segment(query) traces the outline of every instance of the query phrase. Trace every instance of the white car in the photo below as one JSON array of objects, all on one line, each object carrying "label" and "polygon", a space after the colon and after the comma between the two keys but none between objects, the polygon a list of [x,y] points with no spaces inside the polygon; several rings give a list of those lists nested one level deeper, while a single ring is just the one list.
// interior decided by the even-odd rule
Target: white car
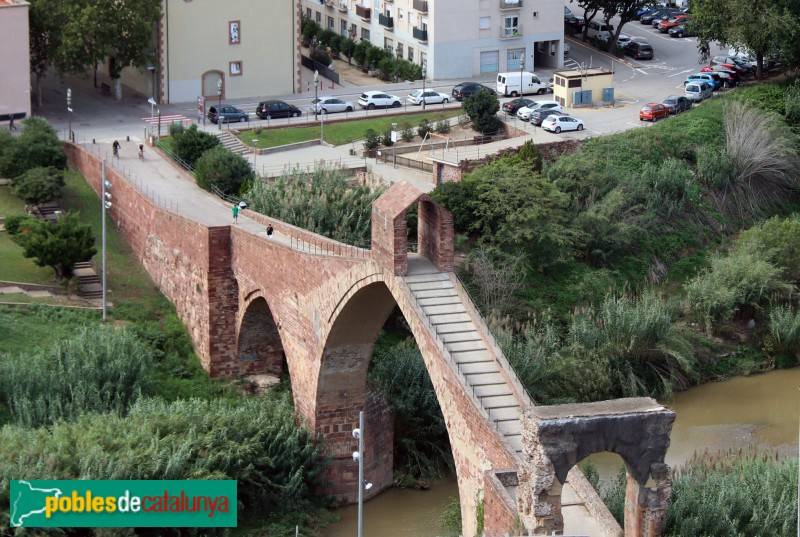
[{"label": "white car", "polygon": [[424,101],[426,105],[433,104],[445,104],[449,102],[450,98],[449,94],[440,93],[435,91],[427,90],[424,93],[421,89],[417,89],[407,96],[407,101],[412,104],[417,105],[421,105]]},{"label": "white car", "polygon": [[557,111],[561,111],[561,105],[557,101],[547,100],[542,101],[538,101],[533,105],[520,108],[516,114],[519,119],[525,121],[529,121],[534,111],[541,109],[553,109]]},{"label": "white car", "polygon": [[[631,36],[622,33],[617,37],[616,46],[623,47],[627,44],[632,41]],[[607,38],[603,37],[598,37],[598,40],[604,43],[606,43],[611,36],[609,35]]]},{"label": "white car", "polygon": [[401,97],[384,93],[380,91],[368,91],[363,93],[362,93],[358,101],[359,106],[366,109],[374,109],[378,107],[400,107],[402,103]]},{"label": "white car", "polygon": [[542,122],[541,127],[545,130],[557,133],[564,131],[571,130],[581,131],[584,127],[583,121],[569,116],[562,116],[550,115]]},{"label": "white car", "polygon": [[343,111],[350,112],[354,110],[354,105],[351,101],[347,101],[334,97],[323,96],[312,102],[312,112],[324,114]]}]

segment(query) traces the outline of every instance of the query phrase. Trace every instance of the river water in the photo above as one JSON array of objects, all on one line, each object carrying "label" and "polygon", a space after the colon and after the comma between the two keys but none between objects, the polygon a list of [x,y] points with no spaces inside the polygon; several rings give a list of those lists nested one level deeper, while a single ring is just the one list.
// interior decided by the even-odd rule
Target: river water
[{"label": "river water", "polygon": [[[674,468],[683,465],[696,453],[751,447],[762,450],[771,449],[797,458],[800,412],[800,367],[719,382],[706,384],[676,395],[675,400],[665,404],[677,413],[666,461]],[[436,484],[428,491],[392,489],[364,504],[363,534],[367,536],[379,535],[383,537],[431,537],[445,534],[439,523],[442,514],[451,497],[458,497],[457,484],[454,477]],[[357,506],[349,506],[336,511],[343,519],[324,531],[325,537],[352,537],[357,535]],[[591,456],[602,477],[615,474],[622,461],[616,454],[604,453]]]}]

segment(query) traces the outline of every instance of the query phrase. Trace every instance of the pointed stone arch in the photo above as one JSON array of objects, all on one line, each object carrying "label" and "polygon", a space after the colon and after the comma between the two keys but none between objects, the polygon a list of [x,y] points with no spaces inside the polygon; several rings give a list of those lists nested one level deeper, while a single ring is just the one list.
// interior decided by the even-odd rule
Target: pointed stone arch
[{"label": "pointed stone arch", "polygon": [[237,361],[239,365],[239,374],[247,374],[270,373],[279,375],[283,372],[286,358],[278,326],[265,297],[257,294],[250,297],[245,306],[238,325],[236,351]]},{"label": "pointed stone arch", "polygon": [[408,211],[414,204],[418,204],[418,237],[419,253],[430,260],[439,271],[452,271],[454,258],[454,235],[452,214],[424,193],[405,181],[394,184],[374,202],[372,213],[372,247],[374,259],[385,269],[397,275],[408,275],[408,238],[407,221]]}]

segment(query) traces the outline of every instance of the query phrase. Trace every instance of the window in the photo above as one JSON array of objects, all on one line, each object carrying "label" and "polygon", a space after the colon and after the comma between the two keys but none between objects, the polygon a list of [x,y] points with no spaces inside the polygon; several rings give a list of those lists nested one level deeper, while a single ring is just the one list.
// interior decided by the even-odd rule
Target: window
[{"label": "window", "polygon": [[334,18],[329,16],[328,18],[327,16],[328,29],[333,30],[335,26],[335,22]]},{"label": "window", "polygon": [[316,12],[315,14],[315,18],[317,23],[320,24],[322,19],[321,18],[321,14],[320,12]]},{"label": "window", "polygon": [[487,16],[483,17],[480,17],[479,22],[479,29],[483,30],[488,29],[490,29],[491,19],[491,17]]},{"label": "window", "polygon": [[402,43],[398,43],[397,46],[397,51],[396,57],[401,60],[404,56],[404,46]]},{"label": "window", "polygon": [[384,48],[392,53],[394,48],[393,45],[393,40],[388,38],[384,38]]},{"label": "window", "polygon": [[505,35],[510,37],[517,34],[515,33],[518,32],[519,25],[518,16],[506,16],[504,22]]},{"label": "window", "polygon": [[229,44],[240,44],[240,21],[229,21]]},{"label": "window", "polygon": [[412,62],[413,64],[414,58],[414,50],[412,47],[408,47],[408,61]]},{"label": "window", "polygon": [[425,17],[421,17],[420,20],[420,29],[424,31],[427,31],[428,19]]},{"label": "window", "polygon": [[410,11],[408,14],[408,23],[413,26],[413,25],[415,21],[415,13]]},{"label": "window", "polygon": [[361,33],[361,39],[369,42],[370,38],[370,33],[368,29],[362,28]]},{"label": "window", "polygon": [[344,20],[340,20],[340,34],[343,36],[348,37],[349,35],[348,28],[348,24],[347,20],[342,19]]},{"label": "window", "polygon": [[312,13],[311,8],[306,8],[306,18],[311,19],[312,15]]},{"label": "window", "polygon": [[507,70],[517,70],[523,67],[522,60],[524,57],[525,51],[526,50],[522,49],[507,50]]},{"label": "window", "polygon": [[399,8],[398,8],[397,12],[397,16],[398,20],[402,20],[403,18],[403,10]]}]

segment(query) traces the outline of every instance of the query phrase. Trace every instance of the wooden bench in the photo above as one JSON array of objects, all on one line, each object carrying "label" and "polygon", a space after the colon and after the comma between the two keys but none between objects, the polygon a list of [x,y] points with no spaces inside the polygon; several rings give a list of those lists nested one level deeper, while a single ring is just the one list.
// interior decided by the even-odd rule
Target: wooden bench
[{"label": "wooden bench", "polygon": [[106,83],[102,83],[100,87],[100,92],[105,96],[110,96],[111,94],[111,87]]}]

